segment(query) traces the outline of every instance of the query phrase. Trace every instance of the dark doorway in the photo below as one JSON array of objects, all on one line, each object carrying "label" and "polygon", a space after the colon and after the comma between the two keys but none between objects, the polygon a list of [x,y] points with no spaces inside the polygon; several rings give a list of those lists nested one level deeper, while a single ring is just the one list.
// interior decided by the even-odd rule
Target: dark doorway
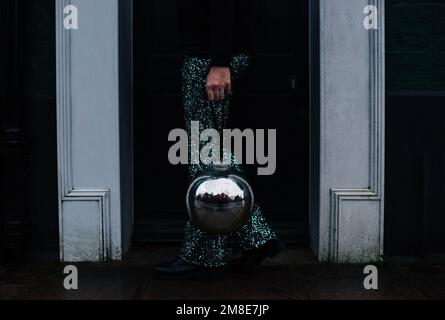
[{"label": "dark doorway", "polygon": [[[231,128],[252,128],[277,129],[277,170],[274,176],[256,176],[256,166],[248,166],[245,170],[268,220],[277,231],[282,239],[290,242],[309,243],[308,205],[309,149],[308,55],[309,51],[307,1],[280,0],[276,1],[254,0],[255,34],[254,44],[255,50],[254,61],[249,73],[243,80],[234,99],[231,116]],[[181,100],[180,66],[182,58],[178,45],[175,0],[136,0],[134,4],[134,43],[135,97],[134,121],[135,165],[135,218],[134,241],[177,241],[182,239],[184,222],[187,218],[185,207],[185,194],[187,187],[187,168],[183,166],[171,166],[166,156],[171,145],[166,139],[171,129],[184,127]]]}]

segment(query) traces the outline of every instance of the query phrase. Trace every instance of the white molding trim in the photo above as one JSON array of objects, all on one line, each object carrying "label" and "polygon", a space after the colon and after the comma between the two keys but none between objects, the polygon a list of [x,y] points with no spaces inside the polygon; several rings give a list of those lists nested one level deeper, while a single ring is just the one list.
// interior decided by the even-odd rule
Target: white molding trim
[{"label": "white molding trim", "polygon": [[[332,141],[336,140],[328,130],[321,134],[321,145],[324,149],[320,154],[325,172],[320,177],[322,186],[324,181],[329,192],[329,201],[325,203],[323,190],[320,191],[321,203],[320,208],[328,208],[328,215],[324,215],[320,211],[320,232],[329,231],[329,237],[320,233],[320,245],[319,260],[337,263],[346,262],[367,262],[379,260],[383,252],[384,230],[384,191],[385,109],[385,59],[384,54],[385,42],[384,35],[385,31],[384,22],[384,0],[369,0],[366,4],[375,5],[378,9],[378,30],[368,30],[369,40],[369,123],[365,125],[369,126],[368,164],[368,175],[369,187],[347,188],[336,188],[332,186],[338,184],[345,185],[355,172],[361,176],[365,167],[359,163],[355,163],[350,169],[348,177],[338,180],[332,178],[333,172],[329,171],[337,168],[333,159],[326,156],[326,135],[331,135]],[[360,148],[354,144],[363,141],[363,132],[362,136],[346,147],[353,153]],[[332,48],[327,44],[321,42],[321,46],[326,46],[330,55],[334,50],[337,55],[344,49]],[[321,9],[326,14],[326,8],[328,0],[320,0]],[[333,120],[323,115],[326,107],[321,105],[322,118],[325,122]],[[329,94],[339,94],[323,91],[325,101],[330,98]],[[322,87],[325,91],[329,85],[321,79]],[[339,150],[345,149],[341,142],[334,142],[339,144]],[[337,63],[321,59],[321,63]],[[357,8],[366,3],[357,1]],[[347,1],[340,6],[346,6],[352,4]],[[355,36],[359,36],[359,31],[355,29],[352,33],[356,32]],[[326,34],[324,39],[332,40]],[[340,18],[338,24],[345,23]],[[338,122],[336,126],[341,126],[343,122]],[[334,78],[331,73],[330,82]],[[329,33],[337,31],[331,29]],[[330,181],[326,183],[323,179]]]},{"label": "white molding trim", "polygon": [[[337,262],[345,260],[339,256],[339,244],[338,242],[341,225],[339,223],[344,202],[351,201],[368,201],[372,202],[376,201],[380,203],[379,238],[379,248],[378,253],[379,257],[383,255],[384,229],[384,212],[383,208],[384,188],[384,158],[385,142],[384,138],[385,108],[385,74],[384,67],[385,63],[384,50],[384,0],[371,0],[370,4],[379,7],[379,30],[370,30],[370,59],[369,63],[371,68],[370,77],[370,112],[371,116],[370,131],[370,142],[369,159],[370,163],[369,174],[369,180],[372,186],[368,189],[331,189],[331,228],[330,261]],[[362,261],[368,259],[375,259],[375,257],[356,257],[347,261]]]},{"label": "white molding trim", "polygon": [[[101,190],[73,190],[65,194],[60,204],[62,209],[60,212],[64,212],[63,207],[65,202],[94,202],[98,203],[94,206],[98,208],[98,213],[99,219],[98,223],[101,227],[98,231],[98,244],[97,258],[93,261],[103,261],[111,259],[115,260],[118,258],[112,256],[111,228],[110,213],[110,190]],[[60,247],[64,249],[60,251],[60,257],[61,261],[66,261],[64,254],[66,251],[64,244],[65,235],[64,230],[64,215],[61,214],[59,227]],[[72,258],[68,258],[69,262],[73,260]],[[79,259],[79,261],[84,261],[83,259]]]},{"label": "white molding trim", "polygon": [[[344,205],[348,202],[367,201],[367,202],[374,201],[380,203],[381,197],[369,189],[331,189],[331,217],[332,217],[330,230],[331,230],[330,240],[329,261],[334,262],[358,262],[371,261],[376,259],[375,255],[363,254],[357,254],[346,256],[339,255],[339,240],[341,232],[349,232],[350,230],[343,231],[341,221],[340,219],[342,214]],[[379,241],[378,256],[383,255],[383,214],[381,214],[379,225],[381,226],[379,234]]]},{"label": "white molding trim", "polygon": [[[111,234],[112,230],[111,219],[111,197],[109,188],[87,188],[74,186],[73,169],[73,148],[72,89],[71,81],[72,77],[71,43],[72,43],[71,31],[67,31],[63,26],[64,15],[63,11],[65,6],[72,4],[72,0],[56,0],[56,37],[57,41],[56,50],[57,78],[57,125],[58,165],[59,203],[59,249],[61,261],[103,261],[109,259],[121,259],[121,253],[118,249],[113,252]],[[90,243],[89,237],[82,238],[82,227],[76,224],[73,230],[73,221],[77,220],[71,216],[75,207],[80,208],[80,216],[86,215],[85,226],[95,243]],[[86,202],[92,210],[82,211],[82,207]]]}]

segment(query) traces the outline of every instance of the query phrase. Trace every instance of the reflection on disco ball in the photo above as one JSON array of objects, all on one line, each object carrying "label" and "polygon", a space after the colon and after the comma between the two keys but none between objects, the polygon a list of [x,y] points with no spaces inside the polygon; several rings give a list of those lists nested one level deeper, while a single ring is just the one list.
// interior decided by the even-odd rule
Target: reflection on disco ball
[{"label": "reflection on disco ball", "polygon": [[202,174],[193,181],[188,190],[186,198],[187,209],[192,222],[198,226],[203,231],[213,234],[226,234],[237,230],[248,222],[253,206],[254,199],[252,190],[248,182],[238,174],[231,170],[229,166],[223,165],[215,165],[212,169]]}]

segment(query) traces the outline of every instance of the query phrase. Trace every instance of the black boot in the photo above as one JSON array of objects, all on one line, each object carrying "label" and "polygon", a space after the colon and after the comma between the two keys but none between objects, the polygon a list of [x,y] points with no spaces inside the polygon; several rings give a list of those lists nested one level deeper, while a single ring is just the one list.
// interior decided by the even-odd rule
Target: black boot
[{"label": "black boot", "polygon": [[235,271],[246,273],[252,273],[257,272],[262,262],[267,258],[273,258],[285,249],[285,245],[277,239],[272,239],[267,242],[262,246],[258,248],[250,250],[244,252],[242,257],[234,260],[230,263],[231,267]]},{"label": "black boot", "polygon": [[221,268],[210,268],[198,266],[193,264],[189,263],[180,257],[176,257],[173,261],[157,264],[153,269],[155,277],[162,279],[184,279],[207,278],[211,278],[214,276],[219,275]]}]

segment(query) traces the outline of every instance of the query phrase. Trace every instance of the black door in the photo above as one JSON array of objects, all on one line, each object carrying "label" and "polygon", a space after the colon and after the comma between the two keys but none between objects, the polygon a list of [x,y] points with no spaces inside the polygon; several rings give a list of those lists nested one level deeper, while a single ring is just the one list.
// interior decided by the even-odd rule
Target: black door
[{"label": "black door", "polygon": [[[238,88],[231,112],[231,128],[277,129],[277,170],[273,176],[256,176],[256,166],[248,166],[245,170],[268,220],[285,241],[308,243],[308,176],[309,168],[308,123],[308,19],[305,1],[282,0],[276,1],[256,0],[254,9],[255,23],[255,56],[249,72]],[[183,166],[173,166],[168,163],[167,154],[171,144],[166,139],[171,129],[184,127],[180,91],[180,77],[179,70],[182,57],[178,47],[176,24],[175,0],[136,0],[134,13],[135,69],[135,217],[134,241],[174,241],[182,239],[183,225],[187,218],[185,207],[185,194],[187,187],[187,168]]]}]

